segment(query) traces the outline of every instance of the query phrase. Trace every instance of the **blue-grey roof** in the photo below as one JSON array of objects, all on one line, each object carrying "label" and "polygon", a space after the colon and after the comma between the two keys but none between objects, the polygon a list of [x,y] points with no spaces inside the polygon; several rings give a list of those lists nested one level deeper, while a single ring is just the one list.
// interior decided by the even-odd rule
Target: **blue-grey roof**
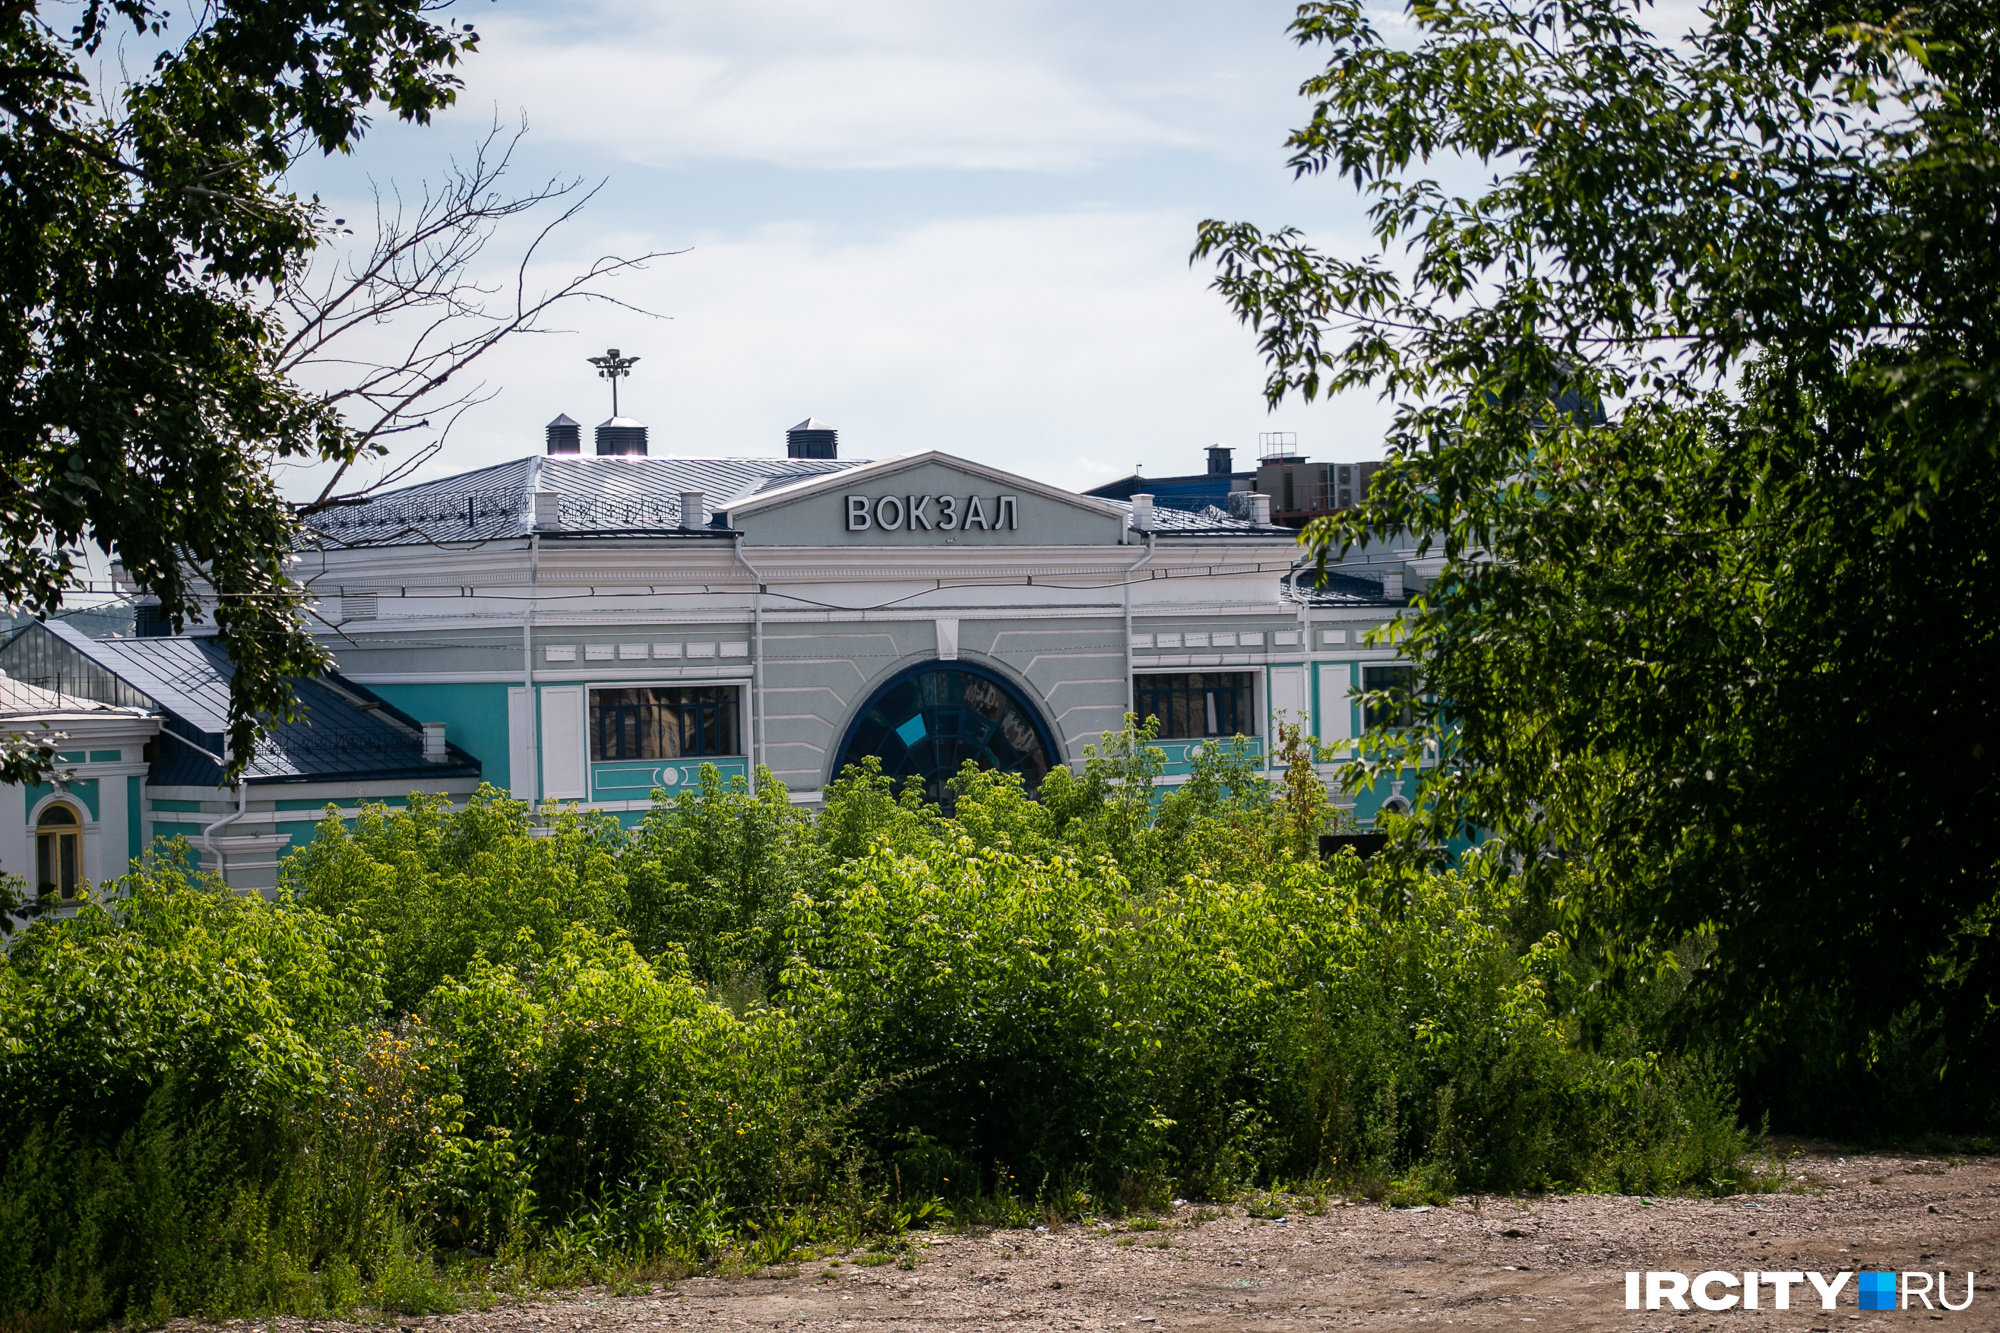
[{"label": "blue-grey roof", "polygon": [[680,496],[683,491],[702,491],[709,511],[725,510],[732,501],[780,485],[857,466],[860,460],[768,458],[745,459],[575,455],[537,455],[382,493],[365,502],[321,510],[306,518],[309,529],[340,545],[394,545],[473,541],[524,537],[532,530],[532,492],[553,491],[558,495],[562,530],[572,533],[680,531]]},{"label": "blue-grey roof", "polygon": [[[1165,506],[1156,503],[1153,508],[1153,530],[1160,536],[1233,536],[1296,539],[1296,530],[1278,525],[1253,523],[1233,516],[1219,507],[1210,505],[1195,511]],[[1132,508],[1131,500],[1092,496],[1104,503],[1114,505],[1129,514]]]},{"label": "blue-grey roof", "polygon": [[[215,786],[224,772],[215,757],[225,754],[230,681],[235,668],[215,638],[185,636],[94,640],[60,621],[27,627],[0,651],[9,675],[41,687],[111,703],[143,705],[163,715],[163,732],[187,743],[162,742],[149,779],[157,785]],[[367,690],[330,671],[322,676],[292,682],[302,716],[278,725],[260,745],[246,775],[252,783],[360,780],[479,775],[479,760],[452,746],[446,763],[424,761],[420,723]]]},{"label": "blue-grey roof", "polygon": [[1330,569],[1318,577],[1309,567],[1294,580],[1286,579],[1285,597],[1316,607],[1372,606],[1377,607],[1397,607],[1407,605],[1408,598],[1389,599],[1384,596],[1382,582],[1338,572]]}]

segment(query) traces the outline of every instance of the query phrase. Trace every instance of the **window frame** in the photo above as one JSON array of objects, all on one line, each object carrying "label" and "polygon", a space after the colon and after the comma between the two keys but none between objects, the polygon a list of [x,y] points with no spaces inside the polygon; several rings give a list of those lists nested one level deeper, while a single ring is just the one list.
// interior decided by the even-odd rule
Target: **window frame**
[{"label": "window frame", "polygon": [[[746,733],[747,708],[744,685],[739,681],[709,681],[629,682],[616,681],[587,684],[583,692],[586,763],[593,764],[616,763],[673,763],[747,757],[749,738]],[[698,715],[713,710],[713,745],[671,754],[647,753],[643,738],[648,725],[641,715],[645,710],[665,707],[685,716],[691,711]],[[609,706],[622,711],[631,710],[633,731],[623,721],[617,726],[618,754],[606,754],[604,722],[598,696],[612,694],[716,694],[716,699],[663,702],[655,698],[644,702],[619,702]],[[664,734],[656,718],[651,724],[655,751]],[[696,734],[702,738],[712,733],[710,726],[697,722]],[[629,734],[638,753],[623,753]],[[684,748],[687,732],[684,722],[679,733]]]},{"label": "window frame", "polygon": [[[1238,696],[1234,702],[1235,720],[1232,725],[1223,725],[1220,709],[1215,709],[1217,729],[1193,734],[1177,734],[1172,730],[1173,722],[1169,717],[1162,717],[1157,740],[1200,741],[1238,736],[1261,737],[1259,705],[1263,672],[1253,669],[1207,669],[1134,672],[1133,677],[1133,712],[1142,724],[1146,718],[1161,715],[1148,710],[1145,698],[1149,693],[1158,697],[1163,691],[1158,685],[1148,689],[1148,682],[1177,679],[1230,677],[1242,682],[1230,692]],[[1201,713],[1205,724],[1214,702],[1213,692],[1206,686],[1187,685],[1164,692],[1175,694],[1200,688],[1204,697]]]},{"label": "window frame", "polygon": [[[88,823],[87,815],[69,800],[56,799],[48,802],[36,811],[32,834],[35,845],[36,892],[37,901],[63,902],[74,899],[80,892],[85,878],[83,837]],[[49,815],[58,809],[70,816],[67,823],[48,823]],[[49,865],[51,844],[55,846],[54,859],[58,862],[53,880],[45,875]],[[65,848],[68,852],[68,866],[61,865]]]},{"label": "window frame", "polygon": [[[1362,668],[1362,691],[1364,695],[1379,690],[1406,687],[1411,700],[1398,709],[1391,705],[1370,702],[1363,710],[1363,733],[1390,730],[1405,730],[1415,725],[1414,704],[1418,691],[1416,667],[1405,663],[1363,663]],[[1389,677],[1377,684],[1377,677]]]}]

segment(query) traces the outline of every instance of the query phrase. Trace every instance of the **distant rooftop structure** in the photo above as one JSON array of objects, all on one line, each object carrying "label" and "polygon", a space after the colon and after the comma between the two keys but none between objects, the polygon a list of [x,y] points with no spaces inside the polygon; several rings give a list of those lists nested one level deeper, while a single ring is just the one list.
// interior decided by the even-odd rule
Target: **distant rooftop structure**
[{"label": "distant rooftop structure", "polygon": [[565,414],[561,414],[546,426],[547,450],[548,454],[580,454],[582,446],[581,423]]},{"label": "distant rooftop structure", "polygon": [[1272,431],[1259,433],[1259,464],[1278,462],[1304,462],[1304,456],[1299,452],[1297,432]]},{"label": "distant rooftop structure", "polygon": [[838,431],[831,424],[809,416],[787,431],[787,454],[790,459],[835,459],[838,455]]}]

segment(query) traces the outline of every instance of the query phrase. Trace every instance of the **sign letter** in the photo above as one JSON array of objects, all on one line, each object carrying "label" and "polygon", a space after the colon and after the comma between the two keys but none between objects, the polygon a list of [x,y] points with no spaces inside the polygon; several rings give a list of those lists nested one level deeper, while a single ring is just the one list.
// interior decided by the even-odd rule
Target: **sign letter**
[{"label": "sign letter", "polygon": [[1699,1308],[1710,1311],[1718,1311],[1736,1307],[1739,1298],[1734,1294],[1717,1297],[1710,1292],[1711,1285],[1719,1284],[1725,1287],[1736,1287],[1739,1281],[1733,1274],[1719,1271],[1708,1271],[1697,1276],[1692,1283],[1693,1301]]},{"label": "sign letter", "polygon": [[1791,1288],[1805,1283],[1805,1274],[1801,1271],[1766,1271],[1761,1274],[1761,1281],[1772,1286],[1776,1292],[1775,1308],[1782,1310],[1790,1309],[1789,1299]]},{"label": "sign letter", "polygon": [[1835,1299],[1852,1276],[1852,1271],[1843,1271],[1836,1274],[1836,1279],[1829,1284],[1818,1271],[1810,1271],[1805,1275],[1822,1296],[1822,1308],[1828,1310],[1835,1309]]},{"label": "sign letter", "polygon": [[[885,531],[895,531],[902,527],[905,515],[904,504],[900,497],[891,495],[882,497],[876,502],[874,517],[878,526]],[[893,510],[893,522],[891,515]]]},{"label": "sign letter", "polygon": [[982,502],[976,495],[968,497],[964,526],[968,531],[976,525],[983,530],[991,530]]},{"label": "sign letter", "polygon": [[928,511],[928,507],[933,497],[929,495],[913,496],[908,497],[908,524],[911,531],[920,529],[928,531],[933,527]]},{"label": "sign letter", "polygon": [[1677,1272],[1646,1272],[1645,1277],[1645,1289],[1646,1309],[1651,1310],[1661,1309],[1663,1301],[1677,1309],[1684,1310],[1689,1309],[1686,1298],[1689,1284],[1685,1274]]},{"label": "sign letter", "polygon": [[953,531],[959,528],[958,503],[955,496],[944,495],[936,498],[942,513],[938,526],[939,530]]},{"label": "sign letter", "polygon": [[1001,495],[998,500],[998,508],[994,524],[996,529],[1018,530],[1017,497],[1010,495]]},{"label": "sign letter", "polygon": [[846,527],[849,532],[868,530],[872,526],[869,514],[869,505],[868,496],[850,495],[845,497],[847,510]]}]

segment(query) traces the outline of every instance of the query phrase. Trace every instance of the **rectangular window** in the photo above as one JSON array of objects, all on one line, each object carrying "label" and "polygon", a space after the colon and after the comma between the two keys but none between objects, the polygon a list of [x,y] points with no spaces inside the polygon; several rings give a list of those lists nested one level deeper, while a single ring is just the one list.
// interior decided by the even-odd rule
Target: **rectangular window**
[{"label": "rectangular window", "polygon": [[[1363,669],[1363,686],[1366,691],[1398,690],[1408,694],[1415,689],[1415,669],[1408,666],[1368,666]],[[1376,702],[1368,704],[1365,722],[1368,730],[1408,727],[1414,722],[1410,705]]]},{"label": "rectangular window", "polygon": [[740,754],[739,689],[730,686],[593,689],[590,693],[591,757],[593,761],[675,759]]},{"label": "rectangular window", "polygon": [[1140,675],[1134,678],[1136,710],[1139,718],[1156,717],[1161,721],[1158,735],[1161,740],[1256,734],[1253,723],[1254,673],[1176,673]]}]

